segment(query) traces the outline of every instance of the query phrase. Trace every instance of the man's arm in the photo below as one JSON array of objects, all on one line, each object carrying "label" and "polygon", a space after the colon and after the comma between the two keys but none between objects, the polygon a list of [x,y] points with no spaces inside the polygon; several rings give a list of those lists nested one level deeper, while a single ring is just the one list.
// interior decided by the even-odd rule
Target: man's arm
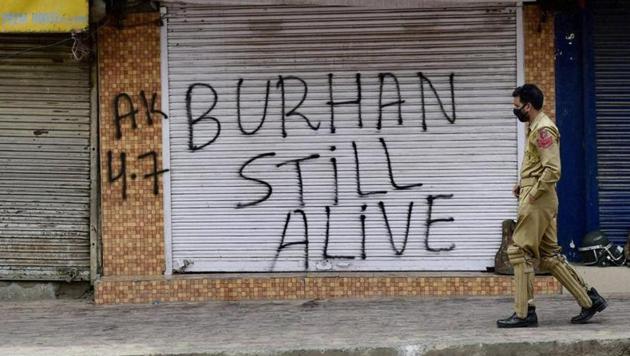
[{"label": "man's arm", "polygon": [[543,126],[536,134],[536,148],[540,158],[543,167],[543,171],[537,182],[533,187],[529,194],[531,199],[538,199],[544,192],[552,190],[554,184],[560,180],[561,170],[558,134],[552,130]]}]

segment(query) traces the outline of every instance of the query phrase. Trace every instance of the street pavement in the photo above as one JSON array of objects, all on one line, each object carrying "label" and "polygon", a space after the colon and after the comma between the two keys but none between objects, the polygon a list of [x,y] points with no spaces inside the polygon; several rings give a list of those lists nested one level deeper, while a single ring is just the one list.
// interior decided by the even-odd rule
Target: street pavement
[{"label": "street pavement", "polygon": [[31,302],[0,302],[0,355],[281,355],[285,356],[310,355],[468,355],[630,355],[630,295],[609,295],[609,308],[585,325],[573,325],[568,322],[580,309],[570,296],[562,295],[540,297],[537,302],[540,327],[524,329],[496,329],[495,320],[511,315],[511,299],[490,297],[460,298],[425,298],[338,300],[226,302],[99,306],[85,300],[55,300]]}]

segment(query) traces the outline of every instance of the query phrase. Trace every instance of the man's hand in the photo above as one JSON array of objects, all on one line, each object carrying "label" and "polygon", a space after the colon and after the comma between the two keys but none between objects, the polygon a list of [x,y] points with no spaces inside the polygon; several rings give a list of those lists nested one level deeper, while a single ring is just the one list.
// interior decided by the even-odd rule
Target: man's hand
[{"label": "man's hand", "polygon": [[528,202],[531,204],[533,204],[536,200],[533,196],[528,194]]},{"label": "man's hand", "polygon": [[514,197],[519,198],[520,192],[520,188],[521,188],[519,184],[515,184],[512,191],[514,196]]}]

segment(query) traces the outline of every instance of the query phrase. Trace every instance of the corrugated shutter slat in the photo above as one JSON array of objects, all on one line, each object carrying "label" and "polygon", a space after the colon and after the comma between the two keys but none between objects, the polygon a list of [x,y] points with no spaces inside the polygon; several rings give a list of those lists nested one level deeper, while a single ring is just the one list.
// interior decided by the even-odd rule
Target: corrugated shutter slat
[{"label": "corrugated shutter slat", "polygon": [[89,149],[90,129],[89,66],[73,61],[71,53],[71,41],[44,49],[35,49],[17,56],[13,53],[58,41],[67,35],[2,35],[0,42],[0,279],[67,280],[71,275],[76,279],[89,280],[89,234],[90,154]]},{"label": "corrugated shutter slat", "polygon": [[596,94],[598,170],[600,226],[610,240],[620,244],[625,243],[630,232],[630,85],[630,65],[628,61],[630,40],[627,35],[630,31],[630,2],[601,0],[593,3],[595,24],[594,36],[595,54],[595,78]]},{"label": "corrugated shutter slat", "polygon": [[[389,9],[346,7],[236,6],[232,7],[170,6],[168,10],[168,54],[172,253],[175,270],[187,264],[186,271],[299,271],[305,268],[301,209],[308,220],[309,270],[383,271],[406,270],[482,270],[491,265],[501,239],[501,220],[516,216],[516,201],[510,194],[517,175],[516,121],[511,117],[511,92],[516,81],[516,9],[512,6],[498,3],[461,8]],[[208,114],[221,122],[221,133],[215,142],[202,149],[190,152],[188,114],[194,119],[202,115],[213,103],[213,95],[208,87],[196,86],[188,108],[187,91],[194,82],[212,86],[218,96],[216,106]],[[320,130],[312,130],[300,116],[286,118],[286,138],[282,134],[282,90],[278,76],[297,76],[305,82],[309,91],[299,110]],[[358,126],[358,104],[334,107],[335,133],[331,133],[328,74],[332,73],[334,101],[350,101],[358,99],[356,74],[360,72],[362,128]],[[257,127],[264,109],[267,80],[271,81],[266,121],[255,135],[243,135],[237,123],[237,83],[242,78],[240,112],[244,129],[251,131]],[[382,97],[378,73],[391,73],[398,79],[402,100],[403,125],[398,125],[397,105],[383,107],[381,130],[377,128],[379,105],[398,100],[392,77],[384,74]],[[245,167],[244,174],[267,182],[274,189],[269,199],[255,206],[236,209],[237,204],[251,202],[265,196],[266,186],[238,175],[243,164],[255,156],[273,152]],[[302,100],[304,87],[298,80],[286,79],[285,113]],[[194,126],[194,145],[206,142],[216,134],[216,125],[207,117]],[[454,218],[453,222],[436,222],[431,225],[429,243],[432,248],[456,247],[449,251],[427,251],[425,240],[430,195],[439,196],[432,208],[432,219]],[[295,165],[276,166],[282,162],[315,154],[320,156],[302,163],[303,207]],[[424,102],[427,130],[422,127],[422,98],[418,71],[430,80],[441,100],[442,107],[428,83],[424,81]],[[362,192],[385,190],[386,194],[358,196],[354,144],[358,151]],[[393,176],[399,186],[423,183],[421,187],[397,191],[391,182],[383,142],[390,156]],[[442,109],[452,117],[450,74],[453,80],[457,120],[450,124]],[[403,249],[409,203],[413,202],[407,246]],[[292,213],[283,243],[298,243],[279,249],[287,215]],[[326,206],[330,207],[329,241],[326,255]],[[335,201],[334,157],[338,176],[338,205]],[[393,237],[391,242],[382,210],[386,213]],[[365,238],[363,242],[361,216],[365,216]]]}]

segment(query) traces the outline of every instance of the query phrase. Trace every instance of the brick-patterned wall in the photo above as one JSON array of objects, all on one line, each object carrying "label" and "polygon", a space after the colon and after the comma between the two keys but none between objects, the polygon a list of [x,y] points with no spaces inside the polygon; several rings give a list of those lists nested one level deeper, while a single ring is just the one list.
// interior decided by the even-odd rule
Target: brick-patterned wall
[{"label": "brick-patterned wall", "polygon": [[[414,274],[373,274],[369,276],[357,273],[334,276],[311,275],[299,276],[278,275],[249,277],[245,275],[228,277],[217,275],[187,275],[166,279],[163,275],[164,264],[163,205],[161,179],[158,196],[152,193],[152,180],[143,178],[143,174],[153,171],[150,160],[139,162],[138,155],[154,150],[158,155],[158,169],[162,169],[161,154],[161,116],[155,113],[153,127],[146,124],[146,113],[138,94],[143,89],[150,103],[153,92],[157,94],[156,108],[160,108],[160,43],[159,28],[155,23],[145,24],[158,19],[158,14],[137,14],[129,16],[123,30],[107,27],[99,31],[99,67],[102,204],[103,278],[96,283],[95,299],[98,304],[223,300],[343,298],[409,296],[512,295],[512,277],[478,273],[474,275],[451,273],[439,277]],[[555,117],[553,18],[541,23],[537,6],[525,6],[526,81],[538,84],[546,94],[546,112]],[[137,112],[138,129],[132,130],[129,118],[122,119],[122,138],[117,141],[113,108],[115,97],[121,93],[129,93]],[[128,187],[126,200],[122,199],[120,179],[110,185],[108,179],[108,155],[111,149],[114,159],[113,170],[116,177],[120,168],[119,154],[124,151],[127,156]],[[537,277],[536,289],[539,294],[559,293],[562,287],[552,277]],[[127,112],[128,107],[124,104],[120,106],[120,113]],[[131,179],[131,174],[136,174],[136,179]]]},{"label": "brick-patterned wall", "polygon": [[[199,275],[183,276],[171,279],[157,278],[138,280],[100,280],[96,287],[96,304],[171,302],[192,302],[279,299],[316,299],[435,296],[512,296],[513,286],[512,277],[478,273],[462,273],[462,277],[453,272],[441,276],[424,276],[413,273],[401,277],[399,272],[396,277],[383,274],[374,274],[370,276],[363,274],[350,274],[338,276],[268,276],[254,277],[240,276],[226,278]],[[561,292],[561,285],[550,276],[536,277],[535,290],[537,294],[557,294]]]},{"label": "brick-patterned wall", "polygon": [[543,111],[551,118],[555,120],[556,115],[555,102],[555,50],[554,27],[554,18],[552,14],[544,17],[538,5],[526,5],[523,12],[524,22],[525,67],[525,82],[538,85],[545,95],[545,101]]},{"label": "brick-patterned wall", "polygon": [[[98,59],[101,189],[102,252],[103,256],[102,271],[103,276],[161,275],[164,269],[163,199],[161,180],[159,185],[160,193],[154,196],[152,176],[145,179],[144,175],[153,172],[153,162],[151,156],[141,159],[137,157],[152,151],[157,153],[158,169],[162,168],[161,151],[162,143],[161,114],[152,114],[153,126],[148,125],[145,107],[138,93],[144,91],[150,106],[153,93],[158,94],[155,108],[160,109],[160,29],[157,23],[160,15],[156,13],[130,14],[125,21],[123,29],[110,26],[102,27],[98,34]],[[132,129],[132,121],[129,117],[121,119],[122,138],[117,139],[114,108],[116,96],[125,92],[131,97],[134,108],[138,110],[136,115],[137,129]],[[108,152],[112,153],[111,176],[117,177],[121,169],[120,153],[126,154],[127,198],[122,197],[123,178],[110,182]],[[128,103],[123,98],[119,103],[119,112],[123,114],[129,111]]]}]

